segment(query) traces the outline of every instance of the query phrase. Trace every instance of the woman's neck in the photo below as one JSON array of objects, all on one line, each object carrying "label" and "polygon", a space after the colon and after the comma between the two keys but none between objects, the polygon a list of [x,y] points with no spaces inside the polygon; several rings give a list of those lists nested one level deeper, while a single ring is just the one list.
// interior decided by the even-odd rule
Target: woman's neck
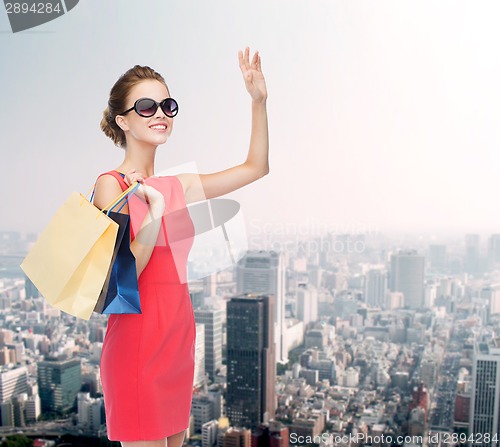
[{"label": "woman's neck", "polygon": [[125,173],[134,169],[142,174],[144,178],[154,176],[154,165],[156,150],[157,146],[131,144],[127,145],[125,158],[121,165],[117,169]]}]

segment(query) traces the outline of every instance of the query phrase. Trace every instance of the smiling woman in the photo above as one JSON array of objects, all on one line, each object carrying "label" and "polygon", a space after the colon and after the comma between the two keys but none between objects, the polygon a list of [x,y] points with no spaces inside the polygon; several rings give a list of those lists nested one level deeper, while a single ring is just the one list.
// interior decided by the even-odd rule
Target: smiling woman
[{"label": "smiling woman", "polygon": [[[186,280],[187,258],[193,242],[194,228],[186,206],[190,202],[216,197],[235,190],[262,177],[269,172],[268,160],[267,93],[259,55],[255,53],[250,63],[248,47],[244,53],[240,51],[238,57],[246,88],[252,99],[252,131],[246,160],[239,165],[215,173],[199,175],[187,173],[176,176],[154,177],[154,164],[157,147],[168,141],[180,105],[172,97],[163,77],[148,66],[135,66],[122,75],[113,87],[101,124],[102,131],[125,151],[125,158],[118,168],[103,174],[97,179],[94,204],[101,209],[136,180],[140,185],[121,212],[130,214],[131,228],[131,248],[136,261],[142,314],[113,314],[109,317],[101,358],[101,375],[109,440],[120,440],[124,447],[181,447],[189,422],[194,374],[195,320]],[[174,226],[166,214],[174,212],[176,217]]]}]

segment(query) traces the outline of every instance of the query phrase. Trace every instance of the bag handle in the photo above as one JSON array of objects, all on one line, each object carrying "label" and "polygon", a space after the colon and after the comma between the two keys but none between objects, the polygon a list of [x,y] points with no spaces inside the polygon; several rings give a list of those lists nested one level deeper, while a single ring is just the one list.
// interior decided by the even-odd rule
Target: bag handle
[{"label": "bag handle", "polygon": [[102,209],[102,211],[108,210],[107,211],[107,216],[112,210],[112,209],[116,207],[119,203],[123,201],[123,203],[117,212],[119,212],[127,202],[128,198],[129,195],[135,193],[135,192],[140,185],[137,181],[136,181],[124,191],[113,201]]},{"label": "bag handle", "polygon": [[[110,203],[101,209],[103,212],[106,211],[106,213],[109,217],[109,212],[111,212],[113,208],[115,208],[119,203],[123,201],[123,203],[120,207],[117,212],[121,211],[121,210],[127,202],[129,195],[134,193],[140,185],[137,181],[132,184]],[[89,200],[91,203],[93,200],[96,184],[91,188],[92,194]],[[90,191],[84,196],[88,198]]]}]

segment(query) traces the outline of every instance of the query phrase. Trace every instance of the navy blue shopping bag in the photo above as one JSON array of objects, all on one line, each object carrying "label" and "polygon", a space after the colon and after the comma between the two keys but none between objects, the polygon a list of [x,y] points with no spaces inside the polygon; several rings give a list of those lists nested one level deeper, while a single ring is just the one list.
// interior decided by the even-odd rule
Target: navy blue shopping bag
[{"label": "navy blue shopping bag", "polygon": [[[117,212],[102,210],[119,225],[118,233],[109,272],[96,305],[94,311],[101,314],[141,314],[136,265],[136,260],[130,248],[130,215]],[[124,202],[120,208],[121,209],[126,202]]]}]

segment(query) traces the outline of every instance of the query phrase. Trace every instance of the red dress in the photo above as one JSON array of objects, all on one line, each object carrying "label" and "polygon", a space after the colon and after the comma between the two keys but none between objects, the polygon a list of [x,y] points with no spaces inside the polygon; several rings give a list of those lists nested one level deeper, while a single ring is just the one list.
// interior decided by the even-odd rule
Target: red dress
[{"label": "red dress", "polygon": [[[146,183],[161,191],[165,199],[165,212],[157,242],[147,266],[140,275],[138,282],[142,314],[114,314],[109,316],[101,357],[101,377],[105,407],[108,439],[122,441],[153,440],[161,439],[185,430],[189,425],[194,372],[195,334],[195,322],[186,277],[187,258],[193,242],[194,228],[186,207],[182,185],[176,176],[146,178]],[[131,240],[138,231],[149,208],[137,196],[131,196],[129,200],[129,211],[131,222]],[[123,190],[127,187],[119,173],[112,171],[108,173],[118,178]]]}]

